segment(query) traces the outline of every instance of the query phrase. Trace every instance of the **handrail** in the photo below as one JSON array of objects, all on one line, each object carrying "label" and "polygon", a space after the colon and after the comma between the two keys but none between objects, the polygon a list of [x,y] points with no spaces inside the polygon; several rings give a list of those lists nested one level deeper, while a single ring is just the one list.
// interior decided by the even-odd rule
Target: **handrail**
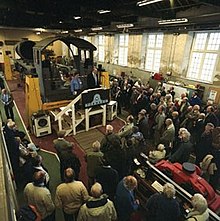
[{"label": "handrail", "polygon": [[55,116],[55,122],[57,120],[69,109],[81,99],[82,95],[82,93],[80,94],[73,100],[61,111],[56,115]]},{"label": "handrail", "polygon": [[[147,166],[153,170],[154,170],[155,174],[159,179],[164,180],[164,182],[168,182],[174,185],[176,189],[176,192],[189,202],[192,197],[193,196],[184,189],[168,177],[153,165],[146,159],[143,154],[141,156],[145,158],[145,164],[146,162]],[[210,209],[208,207],[208,211],[210,216],[210,221],[219,221],[220,219],[220,217]]]},{"label": "handrail", "polygon": [[15,212],[18,208],[18,203],[16,193],[16,187],[14,182],[12,179],[12,169],[7,149],[6,144],[3,133],[2,118],[1,113],[0,115],[0,165],[0,187],[1,185],[0,192],[0,203],[1,201],[0,214],[1,220],[8,221],[16,221]]},{"label": "handrail", "polygon": [[69,103],[66,107],[55,116],[55,121],[57,120],[69,109],[82,98],[82,94],[87,93],[90,91],[93,91],[101,89],[99,88],[96,88],[92,89],[87,89],[85,90],[81,93],[75,98],[74,99],[74,100]]}]

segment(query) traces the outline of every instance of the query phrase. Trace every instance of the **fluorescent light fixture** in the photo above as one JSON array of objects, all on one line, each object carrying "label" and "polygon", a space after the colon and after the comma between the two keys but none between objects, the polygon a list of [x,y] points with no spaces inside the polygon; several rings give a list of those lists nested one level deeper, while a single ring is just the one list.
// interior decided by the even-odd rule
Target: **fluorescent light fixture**
[{"label": "fluorescent light fixture", "polygon": [[139,7],[146,5],[151,4],[162,1],[164,0],[141,0],[143,1],[138,1],[137,4],[137,6],[141,6]]},{"label": "fluorescent light fixture", "polygon": [[100,14],[110,13],[112,11],[110,10],[98,10],[97,12]]},{"label": "fluorescent light fixture", "polygon": [[46,29],[42,28],[35,28],[34,30],[37,32],[46,32]]},{"label": "fluorescent light fixture", "polygon": [[72,17],[76,20],[81,19],[81,17],[79,16],[74,16]]},{"label": "fluorescent light fixture", "polygon": [[94,32],[90,32],[90,33],[87,34],[89,35],[94,35],[98,34]]},{"label": "fluorescent light fixture", "polygon": [[68,34],[70,32],[68,31],[61,31],[61,34]]},{"label": "fluorescent light fixture", "polygon": [[119,24],[115,26],[118,28],[127,28],[134,27],[134,24]]},{"label": "fluorescent light fixture", "polygon": [[93,31],[99,31],[103,29],[102,27],[95,27],[90,29]]},{"label": "fluorescent light fixture", "polygon": [[78,29],[74,30],[74,32],[78,33],[84,31],[81,29]]},{"label": "fluorescent light fixture", "polygon": [[184,23],[188,22],[188,19],[186,18],[181,18],[177,19],[173,19],[165,20],[160,20],[159,19],[158,24],[162,25],[171,24]]}]

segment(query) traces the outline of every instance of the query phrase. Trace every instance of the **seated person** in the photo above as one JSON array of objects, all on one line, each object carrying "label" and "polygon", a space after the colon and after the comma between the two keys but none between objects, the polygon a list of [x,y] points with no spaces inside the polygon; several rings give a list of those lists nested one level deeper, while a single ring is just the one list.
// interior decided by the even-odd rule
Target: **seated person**
[{"label": "seated person", "polygon": [[159,144],[157,147],[157,149],[149,152],[149,161],[152,163],[156,163],[160,160],[165,158],[166,153],[165,146],[163,144]]}]

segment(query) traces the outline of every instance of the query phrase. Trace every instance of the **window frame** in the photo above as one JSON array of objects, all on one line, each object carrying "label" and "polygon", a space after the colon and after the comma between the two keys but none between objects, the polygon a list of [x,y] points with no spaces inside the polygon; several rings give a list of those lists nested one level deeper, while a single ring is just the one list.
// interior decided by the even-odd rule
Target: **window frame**
[{"label": "window frame", "polygon": [[[213,78],[214,80],[215,73],[217,66],[220,53],[220,42],[218,47],[219,48],[215,50],[211,49],[208,49],[208,46],[214,44],[209,44],[211,34],[213,33],[219,35],[219,38],[216,38],[220,40],[220,32],[218,31],[201,31],[199,32],[194,32],[194,34],[191,52],[190,51],[190,56],[188,68],[187,72],[186,77],[191,80],[196,81],[207,83],[213,83]],[[208,55],[212,55],[212,54],[216,55],[215,63],[214,66],[208,69],[209,70],[212,72],[210,78],[208,79],[202,78],[204,71],[204,66],[208,64],[205,64],[205,62],[207,62],[206,56]],[[191,71],[194,65],[193,60],[193,55],[196,53],[201,54],[201,60],[199,65],[199,69],[197,69],[197,73],[199,75],[195,77],[191,76],[193,75]],[[196,48],[197,35],[199,34],[207,34],[206,40],[203,49],[200,49]]]},{"label": "window frame", "polygon": [[[123,66],[128,66],[128,54],[129,38],[129,34],[119,34],[118,37],[118,63],[117,61],[118,65]],[[124,36],[122,37],[124,37],[124,44],[120,44],[120,37]],[[123,56],[123,58],[119,57],[122,55],[120,55],[122,52]],[[125,54],[126,56],[125,58],[124,56]],[[128,39],[125,39],[126,38]]]},{"label": "window frame", "polygon": [[[143,69],[150,72],[158,72],[160,71],[160,67],[162,54],[163,45],[164,37],[164,33],[162,32],[155,33],[151,32],[153,33],[144,33],[145,37],[143,38],[145,42],[144,43],[145,47],[144,52],[144,60],[142,66]],[[155,68],[155,60],[156,61],[158,61],[157,56],[158,51],[160,54],[159,63],[157,62],[156,63],[160,65],[159,66],[158,68]],[[155,36],[154,45],[153,47],[149,45],[151,40],[150,38],[151,36]],[[148,56],[147,56],[150,51],[153,51],[152,55],[152,61],[148,61]],[[162,41],[159,47],[157,45],[159,40],[158,37],[159,36],[162,35]],[[147,65],[148,64],[151,63],[149,69]]]}]

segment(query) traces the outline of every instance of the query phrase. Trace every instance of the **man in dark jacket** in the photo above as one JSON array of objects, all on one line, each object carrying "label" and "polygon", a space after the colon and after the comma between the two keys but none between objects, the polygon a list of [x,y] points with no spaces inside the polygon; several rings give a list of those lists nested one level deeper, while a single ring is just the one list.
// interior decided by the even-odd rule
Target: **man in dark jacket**
[{"label": "man in dark jacket", "polygon": [[163,188],[163,193],[156,193],[151,196],[148,200],[146,206],[148,210],[147,219],[149,221],[175,221],[179,220],[180,214],[180,210],[178,201],[175,198],[175,188],[172,184],[168,183],[166,183]]},{"label": "man in dark jacket", "polygon": [[126,176],[128,177],[124,177],[119,183],[117,187],[116,194],[116,208],[118,215],[118,220],[121,221],[129,221],[130,219],[131,214],[137,210],[139,206],[139,202],[136,198],[135,200],[134,191],[134,190],[137,186],[137,181],[135,177],[131,176]]},{"label": "man in dark jacket", "polygon": [[87,75],[87,87],[88,89],[97,88],[99,87],[99,83],[98,74],[97,74],[98,72],[96,68],[97,67],[93,67],[93,68],[92,72]]},{"label": "man in dark jacket", "polygon": [[95,178],[96,182],[100,183],[102,185],[104,193],[106,193],[108,196],[110,200],[114,201],[115,193],[116,193],[116,189],[119,179],[118,173],[117,170],[113,169],[108,162],[109,161],[104,161],[104,165],[103,166],[98,168],[95,172]]},{"label": "man in dark jacket", "polygon": [[146,139],[148,138],[148,129],[149,131],[148,123],[146,115],[146,111],[147,110],[143,109],[138,113],[138,120],[137,125],[139,129],[139,130],[143,135],[145,140]]},{"label": "man in dark jacket", "polygon": [[179,135],[180,141],[178,145],[177,150],[170,156],[169,161],[173,163],[177,162],[181,164],[188,161],[191,153],[193,150],[193,145],[190,141],[190,133],[186,130],[185,130]]}]

